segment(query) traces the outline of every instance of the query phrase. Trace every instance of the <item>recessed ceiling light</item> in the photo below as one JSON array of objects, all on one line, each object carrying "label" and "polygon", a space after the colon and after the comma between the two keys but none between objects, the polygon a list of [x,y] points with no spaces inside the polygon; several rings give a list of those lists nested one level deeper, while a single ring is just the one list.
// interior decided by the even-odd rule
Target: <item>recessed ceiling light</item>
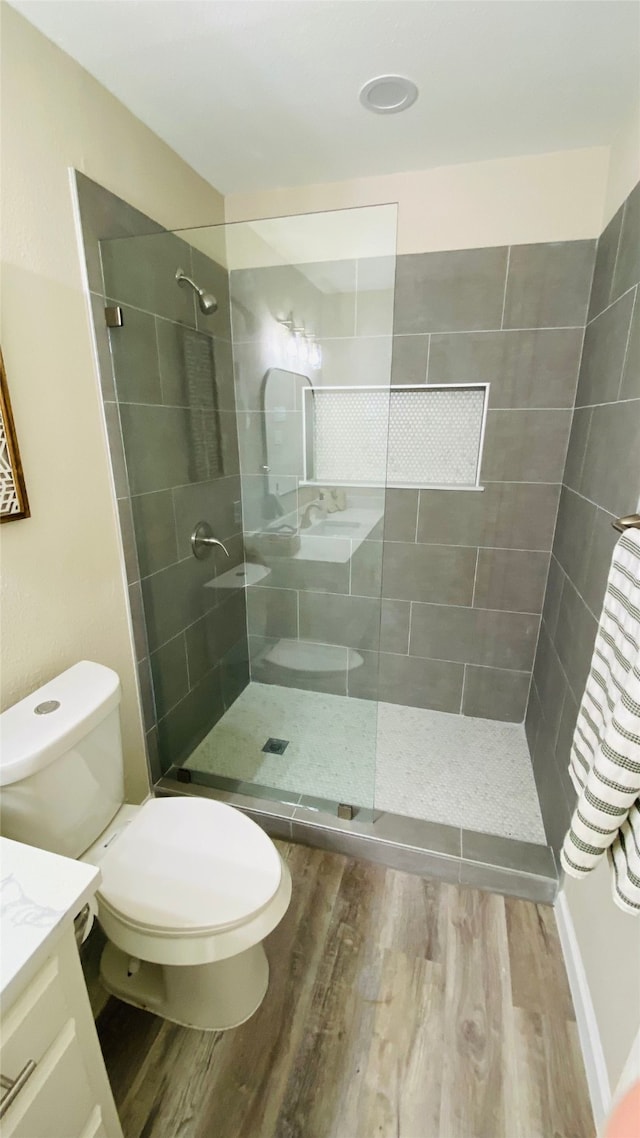
[{"label": "recessed ceiling light", "polygon": [[378,114],[389,114],[399,112],[411,106],[416,100],[418,96],[418,88],[412,81],[405,77],[393,75],[383,75],[375,78],[366,83],[361,90],[359,96],[361,102],[366,109]]}]

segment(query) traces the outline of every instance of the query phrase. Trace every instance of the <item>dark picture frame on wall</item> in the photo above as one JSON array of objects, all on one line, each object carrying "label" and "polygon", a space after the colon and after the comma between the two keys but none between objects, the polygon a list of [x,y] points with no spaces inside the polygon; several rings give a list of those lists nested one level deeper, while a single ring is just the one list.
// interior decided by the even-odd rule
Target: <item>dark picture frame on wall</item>
[{"label": "dark picture frame on wall", "polygon": [[11,406],[2,354],[0,349],[0,523],[29,518],[30,511]]}]

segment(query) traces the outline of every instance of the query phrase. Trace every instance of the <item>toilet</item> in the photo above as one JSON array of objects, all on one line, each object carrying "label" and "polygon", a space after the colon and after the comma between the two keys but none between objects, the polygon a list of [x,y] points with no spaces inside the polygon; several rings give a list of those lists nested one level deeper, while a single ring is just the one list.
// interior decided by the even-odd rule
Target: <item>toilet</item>
[{"label": "toilet", "polygon": [[96,896],[98,920],[108,940],[101,959],[101,979],[106,989],[116,997],[182,1025],[205,1030],[223,1030],[240,1025],[258,1009],[267,991],[269,971],[262,940],[277,926],[288,908],[291,894],[291,875],[273,843],[259,826],[236,809],[213,800],[190,797],[151,798],[139,806],[125,804],[119,713],[120,685],[117,673],[99,664],[83,660],[0,715],[0,823],[4,836],[99,866],[103,878]]}]

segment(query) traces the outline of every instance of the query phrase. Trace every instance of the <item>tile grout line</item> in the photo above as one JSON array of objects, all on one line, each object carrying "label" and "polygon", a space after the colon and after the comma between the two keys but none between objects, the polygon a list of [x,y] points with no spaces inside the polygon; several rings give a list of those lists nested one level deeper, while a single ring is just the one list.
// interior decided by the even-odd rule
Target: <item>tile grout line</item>
[{"label": "tile grout line", "polygon": [[587,329],[625,298],[636,286],[635,284],[631,285],[621,294],[612,301],[596,315],[586,322],[585,329]]},{"label": "tile grout line", "polygon": [[510,265],[511,249],[511,245],[509,245],[507,249],[507,258],[505,272],[505,278],[500,326],[500,331],[504,330],[504,319],[505,315],[508,285]]},{"label": "tile grout line", "polygon": [[635,293],[630,315],[629,324],[621,370],[620,380],[618,390],[617,403],[629,401],[621,399],[623,384],[624,386],[625,372],[634,320],[638,306],[638,285],[636,284],[635,289]]},{"label": "tile grout line", "polygon": [[478,571],[479,557],[480,547],[477,547],[476,552],[476,557],[474,573],[474,578],[473,582],[471,603],[469,607],[474,608],[475,606],[475,599],[477,576]]},{"label": "tile grout line", "polygon": [[[509,673],[515,673],[519,675],[530,675],[531,666],[518,668],[492,664],[483,664],[472,661],[453,660],[445,658],[429,656],[423,656],[412,653],[389,652],[385,650],[381,654],[404,660],[408,659],[426,661],[437,663],[453,664],[459,667],[469,667]],[[309,638],[304,638],[303,643],[324,647],[342,648],[346,654],[350,651],[365,652],[376,652],[376,649],[364,649],[360,647],[347,646]],[[253,639],[268,642],[277,638],[251,633]],[[313,690],[311,689],[294,689],[298,690]]]}]

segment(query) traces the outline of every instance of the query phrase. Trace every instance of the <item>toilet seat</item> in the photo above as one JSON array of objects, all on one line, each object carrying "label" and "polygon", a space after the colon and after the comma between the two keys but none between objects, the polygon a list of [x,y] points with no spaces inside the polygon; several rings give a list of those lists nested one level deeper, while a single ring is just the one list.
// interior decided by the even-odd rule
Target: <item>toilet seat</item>
[{"label": "toilet seat", "polygon": [[284,864],[270,838],[254,822],[235,809],[217,801],[185,797],[152,799],[144,804],[108,848],[100,862],[102,881],[97,894],[100,914],[144,936],[185,939],[229,933],[257,917],[272,903],[281,885]]}]

